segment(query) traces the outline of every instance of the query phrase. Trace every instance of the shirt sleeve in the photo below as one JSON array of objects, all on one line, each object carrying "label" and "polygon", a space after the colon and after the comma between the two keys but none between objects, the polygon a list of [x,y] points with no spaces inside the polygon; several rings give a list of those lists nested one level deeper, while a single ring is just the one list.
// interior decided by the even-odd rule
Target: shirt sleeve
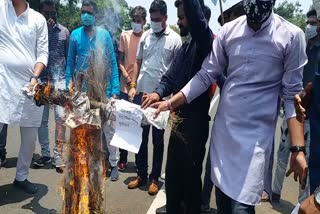
[{"label": "shirt sleeve", "polygon": [[66,88],[67,90],[69,85],[71,78],[72,80],[74,70],[75,68],[75,62],[77,53],[76,44],[76,37],[74,32],[72,32],[69,41],[69,45],[67,57],[66,75]]},{"label": "shirt sleeve", "polygon": [[108,31],[106,37],[107,40],[106,45],[107,43],[107,47],[109,59],[111,69],[110,80],[108,85],[107,83],[107,89],[106,93],[108,99],[109,98],[113,95],[118,95],[120,94],[120,90],[119,75],[117,62],[116,58],[113,44],[112,39]]},{"label": "shirt sleeve", "polygon": [[37,49],[36,56],[37,58],[35,64],[37,63],[41,63],[47,66],[48,60],[48,32],[46,20],[44,18],[42,16],[39,22],[39,26],[37,28]]},{"label": "shirt sleeve", "polygon": [[213,43],[213,47],[211,52],[204,61],[201,69],[189,82],[181,91],[186,97],[188,103],[192,102],[196,98],[204,92],[214,83],[215,83],[218,76],[223,73],[227,63],[227,58],[224,47],[224,28],[222,28],[218,37]]},{"label": "shirt sleeve", "polygon": [[65,29],[66,33],[66,37],[65,50],[65,55],[67,58],[68,53],[69,43],[70,37],[70,33],[68,29]]},{"label": "shirt sleeve", "polygon": [[305,52],[306,48],[306,44],[303,31],[300,31],[294,35],[287,47],[284,59],[284,74],[282,79],[283,93],[284,104],[285,110],[285,114],[287,119],[292,118],[296,116],[294,105],[294,96],[300,92],[304,88],[302,87],[303,69],[307,62],[307,57]]},{"label": "shirt sleeve", "polygon": [[120,42],[118,50],[119,52],[124,53],[125,51],[124,38],[124,34],[122,33],[120,37]]}]

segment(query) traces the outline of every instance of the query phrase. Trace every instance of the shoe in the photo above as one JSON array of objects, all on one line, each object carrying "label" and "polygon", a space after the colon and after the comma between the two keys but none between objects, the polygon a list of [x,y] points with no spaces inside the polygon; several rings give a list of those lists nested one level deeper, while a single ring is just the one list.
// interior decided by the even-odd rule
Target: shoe
[{"label": "shoe", "polygon": [[150,195],[155,195],[157,194],[159,190],[158,183],[156,180],[152,180],[149,185],[148,192]]},{"label": "shoe", "polygon": [[6,162],[6,150],[0,150],[0,167],[4,165]]},{"label": "shoe", "polygon": [[42,156],[44,157],[40,157],[40,158],[33,162],[33,166],[34,165],[38,167],[42,167],[52,162],[51,158],[49,157],[48,157]]},{"label": "shoe", "polygon": [[281,196],[281,195],[274,193],[272,193],[272,202],[280,202]]},{"label": "shoe", "polygon": [[119,171],[123,172],[121,171],[125,171],[125,170],[127,166],[128,165],[124,162],[120,162],[120,160],[117,165],[119,170]]},{"label": "shoe", "polygon": [[38,187],[32,183],[30,182],[26,179],[23,181],[19,181],[15,180],[13,184],[16,188],[20,189],[29,194],[34,194],[38,191]]},{"label": "shoe", "polygon": [[137,178],[131,181],[128,185],[128,189],[135,189],[146,184],[146,182],[147,184],[146,179],[143,179],[139,176],[137,176]]},{"label": "shoe", "polygon": [[159,177],[163,180],[165,180],[165,175],[167,174],[164,173]]},{"label": "shoe", "polygon": [[116,181],[120,178],[119,177],[118,167],[112,167],[111,169],[110,180],[112,181]]},{"label": "shoe", "polygon": [[156,210],[156,214],[166,214],[167,213],[166,210],[166,205],[165,205],[157,209]]},{"label": "shoe", "polygon": [[211,213],[211,210],[210,205],[201,205],[201,212],[204,213]]}]

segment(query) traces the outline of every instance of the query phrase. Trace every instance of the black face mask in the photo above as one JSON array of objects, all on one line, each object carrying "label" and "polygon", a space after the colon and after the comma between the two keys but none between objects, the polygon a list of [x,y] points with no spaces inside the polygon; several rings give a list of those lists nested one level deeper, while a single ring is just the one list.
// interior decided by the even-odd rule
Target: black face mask
[{"label": "black face mask", "polygon": [[243,5],[244,11],[248,19],[252,21],[254,23],[260,23],[260,24],[264,22],[269,18],[273,8],[274,2],[276,0],[243,0]]}]

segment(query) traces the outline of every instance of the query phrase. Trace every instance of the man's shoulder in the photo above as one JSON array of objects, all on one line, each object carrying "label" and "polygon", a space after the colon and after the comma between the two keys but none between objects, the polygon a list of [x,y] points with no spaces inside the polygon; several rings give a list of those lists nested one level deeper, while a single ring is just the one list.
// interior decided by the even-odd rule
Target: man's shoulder
[{"label": "man's shoulder", "polygon": [[236,19],[224,24],[221,29],[222,32],[229,32],[235,30],[236,30],[240,27],[245,25],[247,21],[247,19],[245,15],[241,16]]},{"label": "man's shoulder", "polygon": [[75,29],[71,32],[71,36],[75,36],[81,34],[81,32],[83,28],[82,26],[80,27],[79,27]]},{"label": "man's shoulder", "polygon": [[128,31],[123,31],[121,34],[121,36],[128,37],[126,36],[131,36],[133,33],[133,31],[131,30],[126,30]]},{"label": "man's shoulder", "polygon": [[169,33],[168,35],[173,38],[176,39],[177,39],[181,40],[181,36],[176,32],[169,26],[167,28],[169,29],[167,29]]},{"label": "man's shoulder", "polygon": [[274,14],[274,21],[275,19],[276,28],[293,36],[304,34],[303,33],[302,29],[301,29],[297,26],[291,23],[282,17],[276,14]]},{"label": "man's shoulder", "polygon": [[58,23],[58,26],[60,30],[69,34],[69,30],[64,26],[62,24]]},{"label": "man's shoulder", "polygon": [[40,13],[31,8],[29,8],[29,14],[33,20],[37,22],[37,23],[46,24],[46,20],[44,16]]}]

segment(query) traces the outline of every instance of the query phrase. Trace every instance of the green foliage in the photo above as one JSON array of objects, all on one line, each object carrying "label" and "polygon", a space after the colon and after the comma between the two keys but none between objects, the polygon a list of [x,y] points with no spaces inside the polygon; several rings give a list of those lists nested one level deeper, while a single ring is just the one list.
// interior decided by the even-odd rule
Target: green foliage
[{"label": "green foliage", "polygon": [[180,35],[180,30],[178,26],[176,25],[170,25],[170,28],[178,34]]},{"label": "green foliage", "polygon": [[296,25],[302,29],[303,30],[305,30],[306,24],[306,16],[307,15],[303,14],[303,10],[301,9],[301,5],[298,1],[295,3],[288,2],[287,0],[285,0],[285,1],[279,4],[278,7],[275,7],[274,10],[275,13],[281,16],[290,22]]}]

